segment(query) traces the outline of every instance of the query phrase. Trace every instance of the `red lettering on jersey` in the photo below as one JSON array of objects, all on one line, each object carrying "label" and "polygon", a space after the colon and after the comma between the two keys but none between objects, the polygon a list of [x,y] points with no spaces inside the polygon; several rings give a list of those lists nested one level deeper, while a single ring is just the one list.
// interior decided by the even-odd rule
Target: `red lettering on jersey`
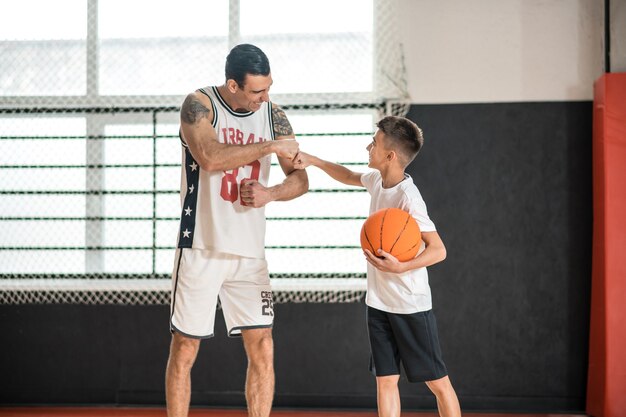
[{"label": "red lettering on jersey", "polygon": [[[258,181],[260,174],[260,169],[261,165],[259,160],[255,160],[239,168],[236,168],[230,171],[224,171],[221,183],[220,196],[226,201],[233,203],[239,198],[240,200],[240,204],[245,206],[247,204],[242,200],[241,200],[239,192],[240,188],[246,180],[253,180]],[[241,169],[245,168],[250,166],[250,173],[249,177],[243,178],[238,184],[237,179]]]},{"label": "red lettering on jersey", "polygon": [[239,130],[240,129],[235,130],[235,128],[231,127],[227,129],[229,130],[228,131],[230,142],[231,143],[235,145],[237,144],[237,133]]},{"label": "red lettering on jersey", "polygon": [[255,133],[250,133],[245,141],[244,139],[245,133],[241,130],[230,127],[231,128],[222,128],[223,143],[230,144],[237,144],[241,145],[246,144],[261,143],[267,141],[267,139],[260,136],[256,136]]},{"label": "red lettering on jersey", "polygon": [[[246,165],[251,167],[251,170],[250,177],[245,178],[240,181],[240,187],[244,185],[242,184],[247,180],[253,180],[258,181],[260,172],[260,160],[256,160]],[[248,205],[242,200],[240,195],[240,204],[244,206]]]},{"label": "red lettering on jersey", "polygon": [[224,171],[224,175],[222,178],[220,193],[221,197],[225,200],[233,203],[237,200],[239,193],[239,187],[237,181],[238,171],[239,173],[239,168],[235,168],[229,172]]},{"label": "red lettering on jersey", "polygon": [[227,144],[241,144],[242,142],[242,136],[243,136],[242,132],[238,129],[236,129],[231,127],[229,128],[222,128],[223,138],[223,142]]}]

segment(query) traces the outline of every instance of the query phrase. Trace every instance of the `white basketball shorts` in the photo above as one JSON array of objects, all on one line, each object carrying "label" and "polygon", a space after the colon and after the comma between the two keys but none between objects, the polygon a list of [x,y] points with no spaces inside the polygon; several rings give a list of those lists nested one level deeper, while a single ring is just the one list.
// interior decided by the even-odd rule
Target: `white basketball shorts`
[{"label": "white basketball shorts", "polygon": [[176,259],[173,272],[172,283],[170,329],[185,336],[195,338],[208,338],[213,336],[216,310],[219,297],[227,329],[228,336],[241,336],[241,329],[247,329],[273,327],[273,301],[266,259],[249,258],[206,250],[185,248],[176,250]]}]

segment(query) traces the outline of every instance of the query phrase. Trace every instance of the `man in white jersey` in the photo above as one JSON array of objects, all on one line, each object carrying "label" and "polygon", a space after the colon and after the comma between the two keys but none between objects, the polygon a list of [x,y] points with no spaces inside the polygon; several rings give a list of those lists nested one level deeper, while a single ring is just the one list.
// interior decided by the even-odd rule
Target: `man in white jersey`
[{"label": "man in white jersey", "polygon": [[371,195],[370,214],[385,208],[400,208],[410,213],[418,223],[422,232],[423,243],[417,257],[402,263],[390,254],[380,250],[376,255],[365,249],[368,264],[366,305],[371,354],[370,368],[376,377],[379,417],[399,417],[401,412],[398,384],[402,365],[410,382],[425,382],[436,397],[440,416],[459,417],[461,412],[457,397],[449,379],[439,344],[436,322],[432,307],[431,294],[426,267],[445,260],[446,249],[429,216],[422,196],[405,169],[418,153],[423,143],[422,131],[411,121],[402,117],[387,116],[377,123],[378,130],[368,148],[370,173],[362,174],[302,152],[295,159],[296,168],[303,169],[311,165],[318,167],[336,180],[349,185],[364,186]]},{"label": "man in white jersey", "polygon": [[[182,162],[181,197],[182,209],[175,263],[173,271],[170,324],[172,339],[166,373],[166,403],[169,417],[188,416],[191,387],[190,373],[202,339],[212,337],[218,296],[222,308],[229,336],[242,336],[248,362],[246,397],[250,416],[269,416],[274,392],[273,343],[271,329],[273,321],[272,295],[264,250],[265,222],[264,206],[271,201],[290,200],[308,191],[308,180],[305,171],[294,169],[292,160],[299,150],[292,128],[283,111],[269,101],[269,91],[272,84],[269,62],[265,54],[254,45],[242,44],[232,49],[227,57],[225,69],[226,81],[222,86],[202,88],[188,95],[181,108],[180,137],[183,151]],[[282,183],[272,187],[267,187],[272,153],[277,156],[286,177]]]}]

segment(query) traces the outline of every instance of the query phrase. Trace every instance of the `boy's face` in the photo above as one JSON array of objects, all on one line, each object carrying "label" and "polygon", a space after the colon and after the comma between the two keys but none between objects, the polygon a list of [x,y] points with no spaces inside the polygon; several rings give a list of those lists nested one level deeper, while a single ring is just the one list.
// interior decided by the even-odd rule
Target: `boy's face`
[{"label": "boy's face", "polygon": [[388,156],[390,151],[386,149],[386,138],[384,134],[381,130],[377,130],[376,134],[375,134],[371,143],[367,147],[369,154],[369,160],[368,167],[380,170],[384,165],[385,163],[389,162]]}]

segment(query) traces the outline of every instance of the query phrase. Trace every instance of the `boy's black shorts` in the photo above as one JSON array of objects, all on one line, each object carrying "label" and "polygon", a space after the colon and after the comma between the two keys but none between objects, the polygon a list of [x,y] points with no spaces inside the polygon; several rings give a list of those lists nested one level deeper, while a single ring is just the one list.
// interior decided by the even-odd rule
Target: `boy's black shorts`
[{"label": "boy's black shorts", "polygon": [[382,311],[367,306],[367,318],[371,352],[370,369],[374,375],[379,376],[400,375],[400,363],[402,363],[409,382],[431,381],[447,376],[447,370],[442,358],[441,349],[439,343],[435,316],[432,310],[410,314],[395,314]]}]

